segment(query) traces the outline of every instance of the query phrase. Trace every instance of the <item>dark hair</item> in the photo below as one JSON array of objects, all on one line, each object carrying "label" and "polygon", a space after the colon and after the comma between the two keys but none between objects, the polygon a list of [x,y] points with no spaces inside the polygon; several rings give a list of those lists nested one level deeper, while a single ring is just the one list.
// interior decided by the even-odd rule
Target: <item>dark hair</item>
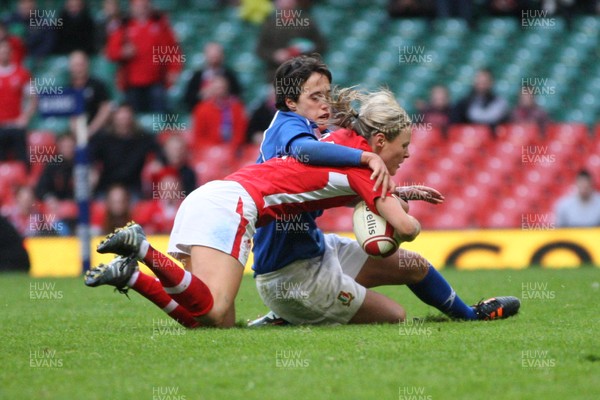
[{"label": "dark hair", "polygon": [[477,73],[484,73],[488,75],[493,78],[494,76],[493,71],[488,67],[482,67],[477,70]]},{"label": "dark hair", "polygon": [[277,69],[275,75],[275,79],[273,83],[276,96],[276,109],[284,111],[290,111],[285,102],[288,98],[297,102],[300,96],[302,87],[313,73],[316,72],[326,76],[331,84],[332,79],[332,75],[326,64],[322,60],[319,54],[314,53],[310,55],[304,55],[293,58],[282,63]]},{"label": "dark hair", "polygon": [[578,180],[580,178],[585,178],[589,180],[592,180],[592,177],[589,171],[585,169],[582,169],[578,171],[577,176]]}]

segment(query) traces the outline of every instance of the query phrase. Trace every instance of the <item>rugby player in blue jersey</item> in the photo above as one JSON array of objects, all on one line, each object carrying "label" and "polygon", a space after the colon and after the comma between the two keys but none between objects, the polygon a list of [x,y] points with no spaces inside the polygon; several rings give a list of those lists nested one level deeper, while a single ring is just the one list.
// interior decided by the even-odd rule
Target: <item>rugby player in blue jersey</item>
[{"label": "rugby player in blue jersey", "polygon": [[[287,324],[289,319],[294,324],[361,323],[380,322],[380,317],[372,311],[377,308],[377,304],[370,305],[368,296],[364,297],[365,307],[350,307],[356,296],[357,285],[367,288],[385,285],[407,285],[418,298],[452,318],[468,320],[505,318],[516,313],[521,305],[515,297],[500,297],[488,299],[473,306],[466,305],[439,272],[421,255],[400,248],[395,255],[382,259],[369,258],[355,241],[332,234],[324,235],[314,220],[323,212],[303,213],[290,225],[276,221],[258,229],[254,237],[254,269],[258,290],[265,303],[275,310],[248,324],[254,326]],[[317,55],[296,57],[283,63],[277,70],[274,83],[278,111],[264,135],[257,162],[261,163],[269,159],[286,155],[292,156],[303,162],[314,165],[347,166],[367,165],[373,170],[374,190],[382,190],[383,194],[395,188],[387,170],[376,154],[319,141],[319,126],[326,126],[331,117],[330,97],[332,74]],[[319,269],[319,281],[328,281],[320,290],[304,290],[290,282],[297,283],[299,270],[309,271]],[[410,197],[437,203],[443,202],[443,198],[437,191],[426,187],[396,188],[400,195],[410,193]],[[377,132],[377,122],[363,118],[358,128]]]}]

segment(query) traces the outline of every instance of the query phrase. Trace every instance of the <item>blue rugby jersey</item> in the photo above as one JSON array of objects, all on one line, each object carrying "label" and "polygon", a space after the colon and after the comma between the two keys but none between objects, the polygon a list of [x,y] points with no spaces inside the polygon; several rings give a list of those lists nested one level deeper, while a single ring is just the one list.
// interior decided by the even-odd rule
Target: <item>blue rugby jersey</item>
[{"label": "blue rugby jersey", "polygon": [[[254,236],[254,264],[253,269],[256,274],[262,274],[278,270],[295,261],[321,256],[325,249],[323,232],[317,227],[315,220],[318,216],[322,215],[322,211],[318,211],[291,216],[290,221],[275,221],[263,227],[258,228]],[[301,153],[303,149],[296,149],[293,142],[297,140],[317,140],[318,127],[314,122],[293,112],[277,111],[269,128],[265,131],[257,164],[275,157]],[[344,166],[360,165],[361,150],[345,148],[341,152],[338,145],[323,144],[329,146],[328,150],[338,148],[337,152],[333,152],[328,164]],[[341,158],[335,157],[334,153],[344,153]],[[299,159],[303,161],[301,154]]]}]

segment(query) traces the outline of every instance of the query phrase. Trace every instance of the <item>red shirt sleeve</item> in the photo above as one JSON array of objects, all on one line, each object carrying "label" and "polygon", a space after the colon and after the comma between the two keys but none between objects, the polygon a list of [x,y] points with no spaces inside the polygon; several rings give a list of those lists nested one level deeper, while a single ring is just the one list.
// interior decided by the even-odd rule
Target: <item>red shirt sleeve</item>
[{"label": "red shirt sleeve", "polygon": [[374,181],[370,179],[371,172],[368,167],[354,167],[348,169],[348,180],[353,190],[365,201],[367,205],[375,214],[380,215],[376,207],[375,202],[377,198],[381,197],[381,190],[373,191]]},{"label": "red shirt sleeve", "polygon": [[359,135],[355,132],[351,130],[345,129],[339,129],[330,133],[326,136],[320,140],[330,142],[332,143],[371,152],[373,151],[368,142],[365,138]]}]

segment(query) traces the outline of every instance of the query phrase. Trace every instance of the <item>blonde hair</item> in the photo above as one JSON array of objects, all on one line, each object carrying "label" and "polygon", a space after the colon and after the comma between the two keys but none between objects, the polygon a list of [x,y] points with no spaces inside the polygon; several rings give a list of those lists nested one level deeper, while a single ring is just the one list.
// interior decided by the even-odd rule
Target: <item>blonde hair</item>
[{"label": "blonde hair", "polygon": [[[395,139],[401,132],[410,127],[411,121],[407,113],[397,102],[392,92],[386,89],[381,89],[375,92],[365,92],[350,88],[335,88],[330,103],[333,113],[332,124],[353,130],[360,135],[368,139],[379,132],[383,133],[388,141]],[[359,111],[355,110],[352,106],[353,102],[359,102]]]}]

